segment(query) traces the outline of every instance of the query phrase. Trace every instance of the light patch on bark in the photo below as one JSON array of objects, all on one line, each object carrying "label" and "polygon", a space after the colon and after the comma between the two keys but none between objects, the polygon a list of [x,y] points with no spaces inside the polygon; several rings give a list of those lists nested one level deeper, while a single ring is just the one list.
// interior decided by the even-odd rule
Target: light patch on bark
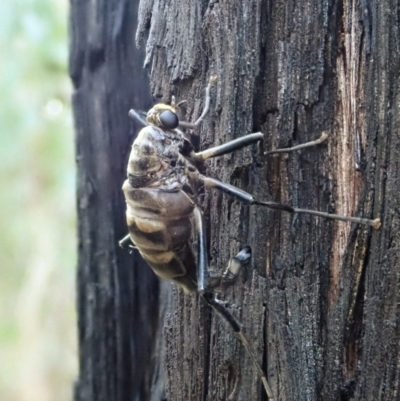
[{"label": "light patch on bark", "polygon": [[[337,60],[338,98],[337,105],[336,136],[335,134],[337,150],[332,152],[335,168],[335,173],[336,190],[334,195],[336,208],[336,213],[346,215],[353,216],[356,210],[362,185],[361,174],[357,169],[361,168],[363,150],[365,146],[366,138],[364,100],[364,59],[362,29],[355,24],[348,24],[344,21],[345,31],[342,35],[342,49]],[[332,249],[331,278],[329,296],[330,306],[337,301],[339,287],[340,273],[344,251],[348,241],[351,225],[347,223],[337,223],[332,240],[333,245]],[[353,3],[350,17],[350,21],[356,21],[359,11]]]}]

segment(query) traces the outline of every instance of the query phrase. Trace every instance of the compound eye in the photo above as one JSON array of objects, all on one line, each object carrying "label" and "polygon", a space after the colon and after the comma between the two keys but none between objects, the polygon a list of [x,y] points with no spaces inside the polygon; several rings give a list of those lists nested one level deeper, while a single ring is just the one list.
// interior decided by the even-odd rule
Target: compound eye
[{"label": "compound eye", "polygon": [[179,124],[179,120],[177,115],[173,112],[169,110],[164,110],[166,111],[161,112],[159,116],[159,119],[163,126],[168,129],[173,129],[177,128]]}]

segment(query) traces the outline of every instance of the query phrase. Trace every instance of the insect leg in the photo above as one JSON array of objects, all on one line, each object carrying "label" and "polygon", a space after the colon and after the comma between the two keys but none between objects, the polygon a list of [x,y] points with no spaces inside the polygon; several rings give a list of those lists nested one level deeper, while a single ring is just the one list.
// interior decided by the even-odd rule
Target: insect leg
[{"label": "insect leg", "polygon": [[214,157],[220,156],[238,150],[242,148],[250,145],[263,139],[265,135],[260,132],[256,133],[252,133],[236,139],[215,147],[210,148],[200,152],[194,154],[196,157],[203,160]]},{"label": "insect leg", "polygon": [[239,323],[234,317],[225,307],[222,302],[216,299],[212,293],[205,292],[207,293],[202,294],[206,302],[215,310],[217,314],[225,320],[231,327],[240,341],[243,345],[251,359],[258,372],[263,384],[265,390],[269,399],[273,401],[273,394],[271,388],[268,383],[266,376],[256,358],[255,354],[251,348],[249,343],[243,333],[241,327]]},{"label": "insect leg", "polygon": [[198,292],[202,293],[206,290],[207,286],[208,277],[207,258],[207,249],[206,236],[204,226],[203,216],[198,206],[195,206],[194,211],[195,223],[196,229],[198,236],[198,253],[197,274],[197,278]]},{"label": "insect leg", "polygon": [[193,129],[198,127],[202,121],[209,111],[210,101],[210,91],[212,84],[217,80],[216,76],[212,76],[209,81],[208,86],[207,84],[206,91],[204,104],[204,108],[200,117],[193,123],[186,122],[180,121],[179,123],[179,127],[186,128],[191,128]]},{"label": "insect leg", "polygon": [[305,148],[315,146],[320,144],[325,141],[328,137],[327,133],[323,132],[320,137],[319,139],[301,144],[293,147],[287,148],[283,148],[265,152],[264,155],[269,155],[279,153],[288,153],[294,151],[300,150]]},{"label": "insect leg", "polygon": [[[203,160],[214,157],[219,156],[235,151],[259,141],[264,138],[264,134],[260,132],[256,133],[252,133],[228,142],[224,144],[204,150],[195,154],[195,158],[196,157]],[[329,137],[324,131],[319,139],[295,146],[290,148],[286,148],[278,149],[264,153],[264,155],[268,155],[278,153],[288,153],[294,151],[300,150],[305,148],[318,145],[325,141]]]},{"label": "insect leg", "polygon": [[198,237],[198,250],[197,273],[197,278],[198,292],[203,293],[207,290],[215,289],[221,292],[225,291],[227,287],[234,285],[239,274],[242,268],[248,264],[251,258],[251,248],[248,246],[244,247],[236,256],[230,259],[228,265],[222,273],[209,277],[209,272],[207,264],[207,249],[206,236],[204,228],[203,216],[198,206],[194,208],[195,225]]},{"label": "insect leg", "polygon": [[138,122],[144,126],[148,126],[150,124],[146,121],[145,116],[146,115],[142,115],[141,112],[139,112],[133,109],[131,109],[128,114],[129,116],[130,117]]},{"label": "insect leg", "polygon": [[254,196],[236,187],[212,178],[201,175],[197,171],[189,169],[188,174],[190,178],[196,180],[201,183],[206,187],[217,189],[237,198],[243,202],[252,205],[258,205],[267,207],[273,209],[285,211],[290,213],[307,214],[336,220],[347,221],[371,226],[376,229],[380,228],[381,223],[379,217],[373,220],[364,218],[352,217],[305,209],[291,207],[291,206],[273,202],[264,201],[260,201],[254,198]]},{"label": "insect leg", "polygon": [[230,258],[228,265],[222,273],[218,273],[214,275],[210,275],[210,277],[208,285],[208,289],[218,292],[225,292],[228,287],[233,286],[236,282],[240,272],[251,260],[251,249],[249,246],[245,246],[236,256]]},{"label": "insect leg", "polygon": [[124,238],[119,241],[119,246],[124,249],[126,249],[128,248],[131,243],[132,245],[131,239],[129,234],[127,234]]},{"label": "insect leg", "polygon": [[131,239],[129,234],[127,234],[124,238],[119,241],[119,246],[123,249],[136,249],[136,247],[133,243]]}]

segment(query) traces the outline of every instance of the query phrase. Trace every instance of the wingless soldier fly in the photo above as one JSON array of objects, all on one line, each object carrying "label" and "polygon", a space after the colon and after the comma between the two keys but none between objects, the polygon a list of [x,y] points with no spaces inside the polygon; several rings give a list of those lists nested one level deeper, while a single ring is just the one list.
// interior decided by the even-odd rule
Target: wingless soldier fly
[{"label": "wingless soldier fly", "polygon": [[[297,208],[273,202],[258,200],[252,195],[236,187],[201,174],[204,160],[232,152],[262,140],[264,136],[262,132],[252,133],[226,143],[197,153],[187,135],[178,128],[196,129],[209,111],[210,99],[210,88],[216,77],[212,77],[207,87],[203,112],[195,123],[179,122],[177,111],[182,102],[176,105],[173,97],[171,105],[157,104],[147,114],[145,120],[138,111],[130,110],[129,115],[145,125],[133,143],[127,170],[127,178],[123,185],[127,208],[126,215],[129,234],[119,242],[122,248],[137,248],[143,258],[159,277],[173,281],[186,292],[198,292],[203,298],[232,328],[250,356],[259,374],[269,399],[273,400],[273,393],[250,345],[243,334],[239,323],[226,308],[222,302],[216,298],[215,293],[223,291],[234,284],[241,270],[251,260],[251,248],[246,246],[235,256],[230,259],[225,269],[219,274],[211,274],[207,264],[208,257],[207,246],[203,217],[198,198],[198,190],[203,187],[217,189],[249,205],[262,206],[291,213],[306,214],[372,226],[378,230],[380,223],[379,219],[371,220],[363,218],[342,216],[318,211]],[[324,132],[318,140],[291,148],[279,149],[265,154],[290,152],[317,145],[325,140],[327,136]],[[197,259],[191,246],[196,236],[197,240]]]}]

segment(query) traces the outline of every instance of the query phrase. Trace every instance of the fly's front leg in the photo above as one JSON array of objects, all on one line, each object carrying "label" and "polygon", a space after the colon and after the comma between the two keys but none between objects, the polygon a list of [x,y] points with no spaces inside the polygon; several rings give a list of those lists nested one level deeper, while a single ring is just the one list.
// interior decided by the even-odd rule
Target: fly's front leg
[{"label": "fly's front leg", "polygon": [[145,116],[145,115],[133,109],[131,109],[128,114],[131,118],[139,123],[144,126],[148,126],[150,124],[146,121]]},{"label": "fly's front leg", "polygon": [[196,169],[189,167],[187,173],[190,178],[191,179],[207,187],[220,190],[250,205],[255,205],[264,206],[272,209],[279,210],[291,213],[305,214],[317,216],[335,220],[348,221],[360,224],[371,226],[376,229],[380,228],[381,223],[379,217],[373,220],[369,219],[339,215],[312,210],[291,207],[291,206],[274,202],[264,201],[259,201],[252,195],[236,187],[212,178],[201,175]]},{"label": "fly's front leg", "polygon": [[119,241],[119,245],[122,249],[126,249],[131,251],[133,249],[137,249],[137,248],[132,241],[129,234],[124,237],[124,238]]},{"label": "fly's front leg", "polygon": [[213,75],[210,79],[208,84],[206,88],[205,99],[204,104],[204,108],[200,117],[193,123],[186,122],[180,121],[179,123],[179,127],[183,128],[187,128],[194,129],[198,127],[205,117],[209,111],[210,101],[210,91],[212,84],[216,81],[217,77]]}]

